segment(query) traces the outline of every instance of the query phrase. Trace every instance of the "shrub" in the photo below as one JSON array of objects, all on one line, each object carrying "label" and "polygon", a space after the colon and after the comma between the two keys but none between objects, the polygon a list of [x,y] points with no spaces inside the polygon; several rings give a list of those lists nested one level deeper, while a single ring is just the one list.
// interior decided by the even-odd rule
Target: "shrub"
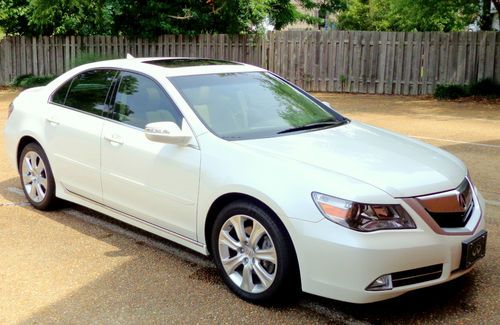
[{"label": "shrub", "polygon": [[438,99],[456,99],[462,97],[472,96],[485,97],[500,97],[500,84],[496,82],[490,78],[485,78],[467,85],[454,84],[442,85],[438,85],[435,90],[434,97]]},{"label": "shrub", "polygon": [[446,85],[437,85],[434,93],[434,97],[438,99],[455,99],[468,96],[468,90],[466,85],[454,84],[450,84]]},{"label": "shrub", "polygon": [[493,79],[489,78],[485,78],[485,79],[480,80],[469,85],[469,94],[473,96],[484,96],[488,97],[492,96],[496,97],[500,96],[500,84],[495,82]]},{"label": "shrub", "polygon": [[36,87],[40,86],[44,86],[54,79],[55,79],[55,76],[35,76],[32,74],[28,74],[26,75],[22,75],[14,79],[14,81],[10,84],[15,87],[28,88]]}]

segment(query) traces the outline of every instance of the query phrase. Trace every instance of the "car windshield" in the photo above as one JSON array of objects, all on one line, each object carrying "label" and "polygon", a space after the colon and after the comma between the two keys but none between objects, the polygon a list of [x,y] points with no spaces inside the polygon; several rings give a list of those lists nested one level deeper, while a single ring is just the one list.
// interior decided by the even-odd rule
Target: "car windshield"
[{"label": "car windshield", "polygon": [[244,73],[226,73],[170,77],[169,79],[201,120],[215,135],[228,140],[250,139],[270,137],[288,133],[332,127],[345,123],[346,119],[308,94],[298,89],[270,73],[262,72],[246,72]]}]

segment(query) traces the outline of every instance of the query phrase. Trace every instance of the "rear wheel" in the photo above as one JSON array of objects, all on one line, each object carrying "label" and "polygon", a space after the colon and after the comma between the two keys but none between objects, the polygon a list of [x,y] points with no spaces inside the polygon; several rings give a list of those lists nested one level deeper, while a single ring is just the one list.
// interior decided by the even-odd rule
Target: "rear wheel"
[{"label": "rear wheel", "polygon": [[42,148],[37,143],[29,143],[22,150],[19,161],[19,169],[22,187],[25,194],[30,203],[36,208],[42,210],[48,210],[54,208],[56,203],[55,190],[55,184],[50,165],[46,155]]},{"label": "rear wheel", "polygon": [[212,246],[215,262],[225,282],[237,295],[246,300],[257,303],[261,303],[273,301],[282,301],[296,296],[299,286],[299,282],[296,264],[291,243],[282,226],[276,222],[268,212],[257,205],[243,201],[230,204],[220,212],[216,219],[212,233]]}]

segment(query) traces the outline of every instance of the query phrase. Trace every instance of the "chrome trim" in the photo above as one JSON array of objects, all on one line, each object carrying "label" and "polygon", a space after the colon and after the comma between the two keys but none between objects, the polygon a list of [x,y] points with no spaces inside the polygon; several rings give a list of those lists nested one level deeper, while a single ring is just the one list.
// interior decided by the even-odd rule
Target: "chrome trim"
[{"label": "chrome trim", "polygon": [[471,185],[466,178],[457,188],[453,190],[430,195],[415,197],[427,211],[435,213],[460,213],[467,212],[470,208],[473,202]]},{"label": "chrome trim", "polygon": [[444,271],[441,270],[437,271],[425,273],[420,274],[412,276],[404,277],[400,278],[392,279],[392,282],[396,282],[404,280],[416,278],[423,277],[429,275],[440,274],[440,276],[443,272]]},{"label": "chrome trim", "polygon": [[84,196],[71,191],[62,184],[64,189],[68,192],[82,199],[90,202],[90,203],[98,205],[106,209],[110,210],[123,216],[134,220],[144,224],[151,227],[155,228],[172,236],[176,237],[180,239],[188,242],[201,248],[205,248],[206,245],[185,236],[172,231],[160,226],[144,220],[106,205],[91,199]]},{"label": "chrome trim", "polygon": [[[464,227],[456,228],[443,228],[439,226],[429,213],[420,202],[417,198],[403,198],[402,200],[436,233],[442,235],[461,236],[474,234],[478,228],[483,218],[483,211],[480,204],[479,199],[475,191],[472,191],[472,195],[474,203],[472,211],[467,221],[467,223]],[[475,220],[475,224],[471,224],[472,220]],[[470,181],[467,179],[468,183]],[[479,215],[476,217],[477,213]]]}]

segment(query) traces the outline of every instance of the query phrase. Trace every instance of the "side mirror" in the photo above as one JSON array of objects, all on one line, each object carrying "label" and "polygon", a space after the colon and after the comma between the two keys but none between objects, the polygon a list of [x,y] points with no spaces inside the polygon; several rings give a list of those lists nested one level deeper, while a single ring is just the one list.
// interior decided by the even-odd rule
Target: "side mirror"
[{"label": "side mirror", "polygon": [[192,136],[179,128],[178,125],[173,122],[154,122],[146,125],[145,130],[145,136],[151,141],[163,143],[184,145],[188,143]]},{"label": "side mirror", "polygon": [[330,103],[326,101],[322,101],[322,104],[326,105],[327,107],[331,108],[331,107]]}]

